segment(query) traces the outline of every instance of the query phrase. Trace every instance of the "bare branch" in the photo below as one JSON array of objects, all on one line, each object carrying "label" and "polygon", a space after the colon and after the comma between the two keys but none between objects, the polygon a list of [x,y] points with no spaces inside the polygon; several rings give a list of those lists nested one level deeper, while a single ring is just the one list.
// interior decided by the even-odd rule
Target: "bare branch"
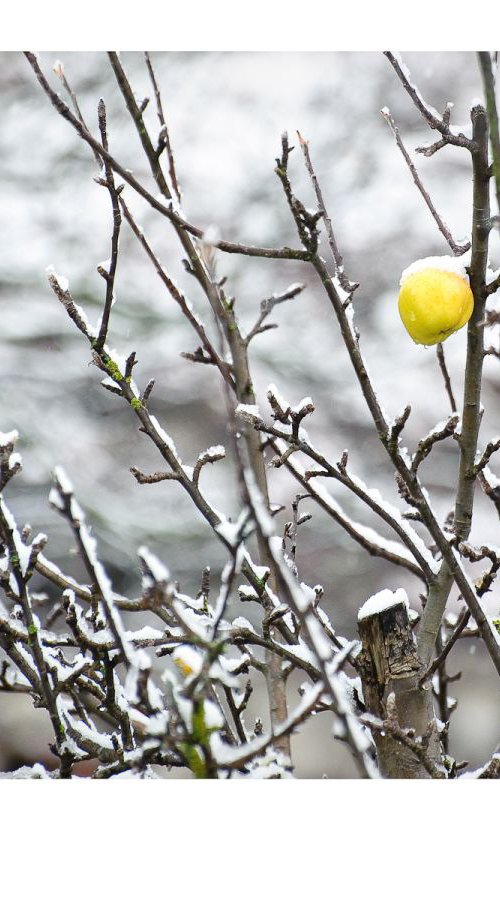
[{"label": "bare branch", "polygon": [[[104,308],[96,344],[96,350],[101,349],[106,341],[110,315],[114,299],[114,288],[118,258],[118,250],[121,221],[119,198],[123,185],[116,187],[114,179],[113,170],[108,160],[104,160],[105,179],[102,179],[109,193],[112,207],[113,225],[111,244],[111,255],[108,269],[99,266],[99,271],[106,283],[106,292]],[[106,119],[106,108],[103,100],[99,100],[98,112],[99,126],[103,147],[108,151],[108,143]]]},{"label": "bare branch", "polygon": [[444,381],[446,390],[450,403],[452,413],[457,413],[457,407],[452,388],[451,381],[446,364],[443,346],[442,343],[437,343],[437,355],[438,361]]},{"label": "bare branch", "polygon": [[[427,104],[416,87],[411,81],[407,68],[397,56],[389,51],[384,51],[385,55],[393,67],[404,88],[423,117],[432,129],[437,130],[442,134],[442,140],[438,142],[441,147],[449,144],[464,147],[472,153],[476,151],[477,146],[474,140],[470,140],[461,132],[457,134],[449,128],[449,107],[447,113],[441,117],[432,107]],[[435,149],[439,149],[436,144]]]},{"label": "bare branch", "polygon": [[179,480],[178,475],[173,472],[156,472],[149,475],[142,472],[137,467],[131,467],[130,471],[134,476],[139,484],[155,484],[165,480]]},{"label": "bare branch", "polygon": [[[148,202],[151,207],[164,216],[177,226],[178,232],[184,232],[201,239],[204,233],[204,229],[190,224],[169,205],[162,203],[142,185],[137,180],[126,167],[120,164],[91,134],[67,106],[56,92],[52,90],[41,70],[35,55],[27,52],[26,57],[34,71],[41,86],[60,115],[70,123],[80,136],[101,158],[109,163],[117,174],[141,196]],[[224,252],[260,258],[306,260],[310,257],[306,251],[287,247],[279,248],[260,247],[222,240],[216,242],[217,248]],[[153,158],[155,152],[151,145]]]},{"label": "bare branch", "polygon": [[455,433],[456,427],[459,421],[459,416],[455,413],[444,423],[440,423],[426,436],[419,442],[417,449],[413,457],[411,467],[412,471],[416,473],[420,464],[425,460],[433,448],[435,444],[444,440]]},{"label": "bare branch", "polygon": [[437,225],[439,230],[455,255],[459,256],[469,250],[471,246],[470,242],[460,243],[455,242],[451,233],[445,222],[438,213],[432,201],[428,192],[425,188],[414,164],[404,145],[398,129],[388,108],[386,106],[381,113],[391,129],[396,141],[397,145],[400,150],[411,173],[415,184],[426,204]]},{"label": "bare branch", "polygon": [[478,474],[478,479],[485,494],[494,504],[500,518],[500,481],[491,471],[486,465]]},{"label": "bare branch", "polygon": [[335,265],[336,273],[343,289],[350,294],[359,286],[357,283],[351,283],[345,274],[343,259],[338,248],[333,230],[332,223],[325,206],[321,189],[312,164],[309,148],[309,141],[305,140],[298,131],[297,133],[300,145],[304,155],[306,167],[311,179],[315,192],[319,210],[325,224],[329,244]]},{"label": "bare branch", "polygon": [[292,299],[305,289],[305,285],[301,284],[295,284],[290,286],[287,290],[280,294],[274,294],[270,297],[262,301],[260,307],[260,314],[256,323],[246,337],[244,342],[248,345],[255,336],[265,330],[276,327],[274,324],[263,326],[264,321],[274,308],[275,306]]},{"label": "bare branch", "polygon": [[209,448],[199,455],[193,471],[193,480],[196,485],[198,483],[201,471],[204,466],[209,463],[212,464],[220,460],[225,458],[226,454],[225,448],[219,445],[214,447]]},{"label": "bare branch", "polygon": [[158,151],[160,154],[164,148],[167,153],[169,165],[169,173],[172,186],[176,197],[180,205],[181,202],[181,194],[177,178],[173,153],[171,145],[170,138],[163,110],[160,92],[150,57],[149,53],[145,52],[146,63],[154,91],[156,100],[158,117],[161,127]]},{"label": "bare branch", "polygon": [[450,637],[420,680],[422,685],[430,681],[435,672],[442,666],[453,647],[467,625],[470,619],[470,612],[467,608],[463,610],[460,616],[455,629]]},{"label": "bare branch", "polygon": [[475,465],[473,471],[476,476],[483,470],[488,463],[491,457],[500,447],[500,437],[488,442],[482,455],[479,460]]}]

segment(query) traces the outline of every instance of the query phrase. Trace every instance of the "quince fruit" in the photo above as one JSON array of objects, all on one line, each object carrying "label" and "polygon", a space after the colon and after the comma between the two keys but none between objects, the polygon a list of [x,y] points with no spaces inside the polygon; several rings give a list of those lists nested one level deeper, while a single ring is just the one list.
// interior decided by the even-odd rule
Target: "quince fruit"
[{"label": "quince fruit", "polygon": [[456,257],[429,257],[415,263],[404,271],[401,280],[398,307],[403,324],[415,343],[429,346],[442,342],[452,334],[460,329],[468,322],[474,308],[474,300],[465,268]]}]

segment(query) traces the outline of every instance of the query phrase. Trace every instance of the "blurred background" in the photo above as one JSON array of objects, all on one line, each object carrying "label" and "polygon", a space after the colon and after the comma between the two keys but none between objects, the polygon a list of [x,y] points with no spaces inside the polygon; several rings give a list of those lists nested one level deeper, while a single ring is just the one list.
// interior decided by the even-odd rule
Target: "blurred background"
[{"label": "blurred background", "polygon": [[[128,471],[131,465],[153,472],[160,462],[120,401],[100,387],[101,374],[89,362],[89,348],[50,290],[45,269],[50,265],[69,279],[71,292],[94,323],[101,313],[105,286],[95,267],[109,256],[111,222],[108,194],[92,180],[97,173],[92,153],[50,105],[21,53],[0,52],[0,171],[2,251],[0,265],[0,431],[19,430],[24,468],[6,494],[17,519],[49,534],[48,557],[85,580],[65,525],[47,503],[54,465],[64,466],[87,513],[117,591],[134,592],[140,583],[136,547],[144,542],[167,564],[186,592],[198,592],[202,567],[212,566],[214,588],[225,560],[209,529],[177,485],[138,486]],[[394,417],[409,402],[414,410],[404,433],[409,449],[450,410],[434,350],[413,345],[399,320],[396,303],[401,270],[419,257],[449,252],[417,190],[379,109],[389,106],[409,150],[433,140],[382,53],[217,53],[165,52],[152,55],[163,97],[187,219],[205,229],[214,224],[227,239],[272,246],[299,244],[275,169],[282,131],[306,136],[349,276],[362,284],[355,295],[355,315],[370,373],[387,414]],[[292,404],[311,394],[317,409],[307,428],[312,440],[333,462],[348,448],[351,470],[393,503],[400,503],[391,470],[375,436],[329,304],[313,271],[300,263],[254,259],[218,254],[217,266],[248,330],[257,317],[261,300],[299,280],[308,286],[301,296],[276,309],[271,319],[280,325],[251,343],[254,384],[264,411],[266,386],[272,381]],[[223,393],[217,372],[188,362],[179,354],[196,349],[196,340],[124,222],[109,343],[123,355],[137,350],[136,382],[156,381],[150,408],[174,440],[185,464],[193,464],[200,452],[211,444],[228,444]],[[325,586],[325,605],[340,633],[356,638],[356,611],[368,596],[384,587],[406,587],[413,607],[420,610],[420,583],[408,573],[371,557],[308,500],[302,506],[314,517],[300,532],[297,559],[301,581]],[[460,700],[450,728],[452,754],[476,767],[492,753],[500,737],[499,685],[492,665],[476,640],[462,640],[452,654],[449,670],[464,673],[451,692]],[[89,127],[97,134],[97,103],[101,96],[107,105],[110,151],[156,194],[135,130],[104,53],[40,53],[40,64],[56,90],[62,89],[51,67],[61,59]],[[439,110],[453,100],[452,124],[469,127],[469,109],[482,90],[474,53],[409,53],[404,58],[425,98]],[[458,240],[470,235],[471,177],[468,153],[447,147],[432,158],[416,157],[417,166],[435,203]],[[49,718],[23,699],[0,694],[0,770],[48,756]],[[356,775],[348,750],[330,737],[331,721],[317,717],[294,741],[298,777],[348,777]],[[182,265],[179,243],[172,228],[126,187],[125,198],[169,273],[183,289],[210,330],[213,325],[205,299]],[[458,447],[450,440],[437,447],[421,471],[437,512],[443,517],[452,509]],[[239,510],[233,466],[229,459],[203,472],[205,491],[215,506],[231,516]],[[486,359],[482,442],[498,433],[498,360]],[[496,513],[478,492],[472,540],[499,543]],[[466,337],[464,330],[448,339],[444,349],[459,404]],[[122,58],[138,99],[152,94],[141,53],[124,53]],[[332,482],[327,486],[349,515],[392,538],[360,503]],[[285,472],[271,472],[271,500],[287,505],[278,527],[287,520],[297,488]],[[292,153],[289,173],[298,195],[310,208],[315,204],[299,150]],[[265,697],[257,690],[249,715],[265,715]],[[488,610],[497,616],[500,602],[497,587],[487,597]],[[158,129],[153,99],[145,115],[154,136]],[[492,265],[498,267],[498,239],[492,238]]]}]

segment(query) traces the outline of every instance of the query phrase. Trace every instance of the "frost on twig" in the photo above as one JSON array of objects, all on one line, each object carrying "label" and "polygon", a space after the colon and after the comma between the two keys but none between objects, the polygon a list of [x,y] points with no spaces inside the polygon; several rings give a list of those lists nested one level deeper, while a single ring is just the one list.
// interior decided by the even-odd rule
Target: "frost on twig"
[{"label": "frost on twig", "polygon": [[49,266],[47,270],[49,284],[57,297],[65,308],[68,315],[79,329],[87,338],[92,339],[95,337],[95,330],[91,327],[85,314],[81,307],[74,301],[69,291],[69,281],[65,276],[61,276],[56,273],[53,266]]},{"label": "frost on twig", "polygon": [[305,284],[298,283],[290,285],[282,294],[274,294],[270,297],[261,301],[260,308],[260,314],[255,324],[244,340],[247,346],[255,336],[267,330],[279,327],[275,324],[264,324],[266,319],[277,305],[292,299],[302,292],[305,288]]},{"label": "frost on twig", "polygon": [[11,478],[21,470],[22,466],[22,457],[15,449],[19,436],[17,430],[13,430],[7,433],[0,432],[0,491],[2,491]]},{"label": "frost on twig", "polygon": [[193,471],[193,482],[197,485],[202,468],[208,463],[212,464],[220,460],[225,458],[226,452],[224,447],[220,445],[213,446],[204,451],[199,455]]},{"label": "frost on twig", "polygon": [[448,144],[451,144],[473,150],[473,141],[461,132],[457,132],[450,125],[450,117],[453,104],[448,103],[442,116],[429,104],[425,101],[416,85],[412,82],[411,73],[398,55],[386,50],[385,55],[393,67],[404,88],[423,117],[431,128],[441,133],[441,139],[431,146],[423,148],[419,151],[429,156]]}]

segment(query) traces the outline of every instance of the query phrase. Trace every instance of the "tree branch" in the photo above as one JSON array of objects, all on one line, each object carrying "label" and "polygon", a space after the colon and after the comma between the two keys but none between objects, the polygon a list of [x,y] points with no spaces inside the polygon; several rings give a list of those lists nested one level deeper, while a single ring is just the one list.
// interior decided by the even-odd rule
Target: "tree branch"
[{"label": "tree branch", "polygon": [[495,78],[491,53],[486,51],[478,52],[478,60],[482,78],[485,97],[488,120],[490,141],[493,160],[493,175],[494,179],[498,212],[500,212],[500,143],[499,120],[496,100],[495,85]]},{"label": "tree branch", "polygon": [[450,144],[466,148],[472,153],[476,150],[474,143],[461,132],[457,134],[452,131],[449,126],[449,106],[445,115],[441,117],[431,106],[427,104],[416,87],[411,81],[408,69],[396,55],[389,51],[383,52],[393,67],[404,88],[423,117],[427,122],[431,129],[440,131],[443,140],[439,142],[440,146]]},{"label": "tree branch", "polygon": [[[484,355],[484,321],[485,299],[484,295],[488,250],[490,207],[489,202],[488,128],[485,110],[480,106],[476,106],[471,113],[475,149],[472,156],[473,174],[473,203],[472,248],[470,271],[470,283],[474,298],[474,309],[468,325],[467,340],[467,354],[464,384],[464,395],[460,444],[460,460],[454,519],[454,529],[458,541],[467,540],[471,527],[475,479],[476,475],[474,468],[481,417],[481,386]],[[419,634],[419,650],[423,664],[428,667],[453,579],[446,557],[435,586],[431,590],[422,618]]]},{"label": "tree branch", "polygon": [[383,108],[381,113],[388,124],[395,138],[397,145],[400,150],[411,173],[414,182],[437,225],[439,230],[447,242],[450,248],[455,255],[459,256],[465,253],[471,246],[470,242],[460,243],[455,242],[451,233],[445,222],[438,213],[432,201],[428,192],[425,188],[414,164],[404,145],[398,129],[388,108]]}]

